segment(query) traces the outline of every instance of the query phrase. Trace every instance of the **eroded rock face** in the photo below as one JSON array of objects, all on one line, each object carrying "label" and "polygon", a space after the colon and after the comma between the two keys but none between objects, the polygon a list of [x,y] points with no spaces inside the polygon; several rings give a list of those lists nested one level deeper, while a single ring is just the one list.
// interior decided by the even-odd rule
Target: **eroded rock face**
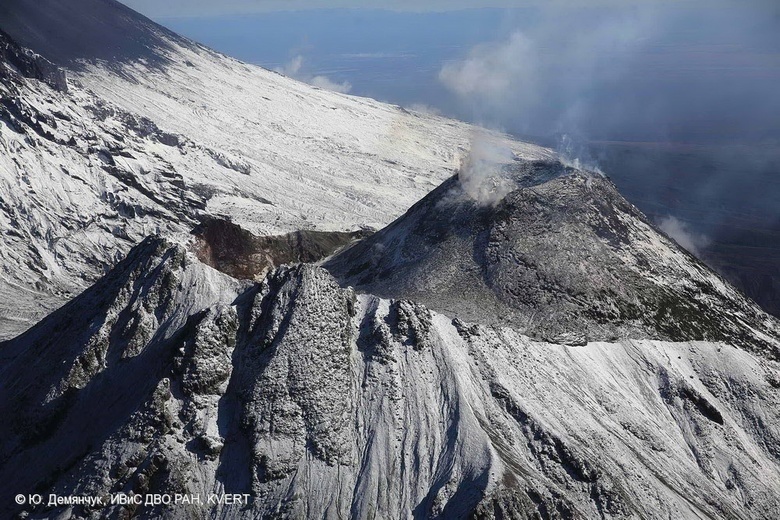
[{"label": "eroded rock face", "polygon": [[[209,422],[218,398],[224,390],[232,369],[231,356],[237,323],[236,310],[229,305],[239,289],[238,283],[188,258],[184,248],[153,237],[138,246],[103,279],[15,341],[0,344],[2,354],[0,404],[6,419],[0,426],[0,459],[4,477],[33,492],[61,489],[90,494],[176,488],[181,464],[193,464],[177,452],[179,442],[197,447],[199,438],[208,438],[216,428]],[[175,448],[165,447],[168,439]]]},{"label": "eroded rock face", "polygon": [[0,498],[5,515],[23,509],[12,505],[14,493],[106,496],[119,493],[248,493],[252,505],[108,506],[100,509],[39,507],[32,516],[176,518],[225,517],[607,518],[672,517],[772,518],[780,503],[779,364],[722,342],[668,343],[647,340],[567,346],[534,341],[512,329],[456,321],[408,300],[386,300],[341,288],[324,269],[306,264],[275,269],[262,284],[244,285],[195,261],[181,247],[150,239],[89,291],[18,339],[0,345],[3,425],[0,477],[9,484]]},{"label": "eroded rock face", "polygon": [[372,231],[364,230],[349,232],[331,232],[302,230],[278,236],[256,236],[232,222],[223,219],[212,218],[206,219],[193,230],[195,241],[193,248],[200,261],[237,279],[262,280],[271,269],[284,264],[301,262],[312,263],[324,259],[340,248],[354,241],[370,235]]},{"label": "eroded rock face", "polygon": [[304,456],[312,456],[330,466],[349,464],[355,459],[353,432],[354,403],[350,398],[352,393],[351,368],[351,347],[354,341],[351,323],[351,311],[354,307],[354,295],[340,289],[326,272],[309,267],[300,267],[290,270],[282,269],[267,281],[256,304],[262,308],[257,320],[249,324],[252,333],[244,341],[241,360],[243,415],[242,427],[252,442],[252,457],[256,464],[255,485],[291,476]]},{"label": "eroded rock face", "polygon": [[[12,65],[23,77],[36,79],[44,82],[54,89],[60,92],[68,92],[68,86],[65,71],[39,55],[18,45],[7,33],[0,29],[0,61]],[[0,66],[0,77],[5,82],[11,80],[12,74]]]}]

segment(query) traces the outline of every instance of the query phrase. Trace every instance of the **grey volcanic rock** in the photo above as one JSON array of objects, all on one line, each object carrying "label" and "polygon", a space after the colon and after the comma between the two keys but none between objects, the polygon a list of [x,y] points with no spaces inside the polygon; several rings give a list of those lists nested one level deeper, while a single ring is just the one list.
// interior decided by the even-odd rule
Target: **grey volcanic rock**
[{"label": "grey volcanic rock", "polygon": [[[0,477],[5,483],[0,500],[5,516],[25,509],[31,517],[248,518],[404,518],[774,518],[780,501],[779,363],[724,343],[635,340],[573,347],[534,341],[513,329],[454,320],[411,301],[382,299],[341,288],[326,270],[306,264],[275,269],[262,284],[243,285],[195,261],[184,249],[154,238],[143,243],[95,286],[19,338],[0,345],[0,411],[3,415]],[[16,492],[109,497],[121,493],[198,494],[204,503],[173,506],[12,506]],[[250,504],[206,504],[208,495],[224,493],[248,493]]]},{"label": "grey volcanic rock", "polygon": [[777,323],[708,268],[655,229],[638,210],[626,201],[606,177],[551,163],[518,163],[505,170],[503,182],[513,187],[493,203],[482,203],[472,198],[457,177],[449,180],[385,229],[339,253],[324,264],[342,283],[382,297],[414,299],[442,312],[473,321],[506,324],[553,342],[574,344],[628,337],[686,341],[691,340],[730,341],[778,359]]},{"label": "grey volcanic rock", "polygon": [[[23,77],[36,79],[44,82],[57,91],[64,92],[68,90],[65,72],[41,56],[20,46],[4,31],[0,30],[0,62],[10,63]],[[0,68],[0,79],[6,82],[11,80],[11,76],[7,70]]]},{"label": "grey volcanic rock", "polygon": [[350,360],[352,338],[351,315],[354,311],[354,296],[348,292],[338,290],[337,284],[324,270],[300,267],[288,272],[284,269],[275,273],[257,297],[255,311],[259,312],[257,320],[248,324],[252,334],[246,339],[240,362],[244,405],[242,426],[252,442],[252,456],[256,466],[254,487],[259,490],[262,484],[292,475],[307,453],[329,466],[348,464],[358,455],[350,449],[354,444],[353,428],[354,404],[350,398],[352,388]]},{"label": "grey volcanic rock", "polygon": [[[13,482],[15,488],[39,492],[62,489],[91,494],[134,489],[149,476],[154,456],[168,459],[170,454],[160,445],[161,437],[173,427],[171,412],[167,408],[173,393],[182,398],[179,427],[186,429],[188,438],[201,435],[208,426],[197,412],[228,378],[232,368],[230,356],[237,320],[231,304],[239,283],[190,259],[183,248],[150,238],[136,248],[102,280],[13,342],[0,344],[0,406],[6,419],[0,426],[0,464],[5,482]],[[10,489],[4,489],[2,499],[4,509],[11,498]]]}]

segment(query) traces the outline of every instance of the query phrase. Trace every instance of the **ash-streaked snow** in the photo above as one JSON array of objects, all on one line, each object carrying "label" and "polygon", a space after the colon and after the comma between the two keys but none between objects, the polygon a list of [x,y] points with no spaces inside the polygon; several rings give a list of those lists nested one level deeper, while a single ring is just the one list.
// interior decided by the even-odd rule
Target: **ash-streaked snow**
[{"label": "ash-streaked snow", "polygon": [[[725,343],[627,340],[574,347],[534,341],[511,328],[465,323],[408,301],[387,300],[341,288],[325,270],[308,265],[278,268],[262,284],[244,285],[199,263],[182,248],[156,239],[146,241],[93,288],[0,350],[16,354],[0,363],[2,431],[0,507],[10,514],[13,495],[33,489],[42,494],[106,496],[117,493],[249,493],[252,506],[206,505],[131,508],[139,518],[221,517],[424,518],[773,518],[780,504],[780,436],[780,364]],[[125,515],[131,510],[115,505],[102,508],[27,506],[33,517],[74,516],[88,518]]]}]

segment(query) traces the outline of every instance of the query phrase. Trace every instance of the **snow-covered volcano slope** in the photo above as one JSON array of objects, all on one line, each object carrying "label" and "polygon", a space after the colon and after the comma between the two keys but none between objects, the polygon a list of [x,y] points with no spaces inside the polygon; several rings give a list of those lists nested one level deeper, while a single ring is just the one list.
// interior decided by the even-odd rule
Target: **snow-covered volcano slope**
[{"label": "snow-covered volcano slope", "polygon": [[578,343],[626,338],[726,341],[780,359],[779,329],[776,320],[721,279],[717,274],[655,229],[640,212],[620,195],[611,181],[601,175],[567,167],[557,161],[529,162],[516,160],[504,165],[495,165],[497,176],[474,181],[467,170],[445,182],[391,225],[329,259],[325,265],[343,284],[384,297],[413,299],[445,313],[481,323],[511,324],[528,334],[559,342]]},{"label": "snow-covered volcano slope", "polygon": [[153,232],[184,233],[197,223],[197,215],[205,205],[206,190],[196,183],[186,184],[165,157],[185,160],[176,145],[178,138],[159,129],[153,122],[108,106],[93,95],[65,83],[64,73],[44,59],[18,46],[4,34],[0,34],[1,57],[0,68],[0,230],[2,237],[0,244],[0,337],[9,337],[90,284],[134,244]]},{"label": "snow-covered volcano slope", "polygon": [[[245,286],[199,263],[182,248],[152,238],[136,248],[98,284],[18,338],[0,345],[0,412],[5,419],[0,423],[0,506],[5,516],[26,509],[32,518],[68,517],[209,518],[775,518],[780,504],[780,364],[724,343],[628,341],[573,347],[534,341],[510,328],[466,324],[407,301],[390,301],[340,288],[327,272],[314,266],[280,267],[261,285]],[[14,494],[105,496],[123,493],[199,493],[204,503],[173,506],[15,506]],[[224,493],[249,493],[251,505],[207,505],[206,496]]]},{"label": "snow-covered volcano slope", "polygon": [[[492,268],[482,290],[510,312],[524,312],[522,295],[557,295],[540,310],[557,312],[565,330],[540,329],[568,341],[574,332],[656,335],[640,317],[622,315],[622,305],[647,289],[651,298],[639,310],[663,311],[656,289],[665,283],[683,309],[669,323],[724,342],[614,341],[575,347],[538,341],[475,313],[472,325],[408,301],[390,300],[342,288],[327,271],[310,265],[278,268],[260,285],[237,281],[198,262],[179,242],[205,217],[226,217],[259,235],[299,229],[340,230],[389,222],[453,171],[472,131],[466,125],[318,90],[236,62],[181,40],[124,10],[110,19],[127,38],[144,44],[102,62],[74,45],[56,62],[69,66],[67,82],[52,64],[0,35],[0,164],[2,312],[39,312],[109,271],[102,279],[24,334],[0,345],[0,507],[4,517],[26,510],[28,519],[60,517],[227,518],[239,517],[479,518],[774,518],[780,504],[780,378],[772,324],[615,198],[607,182],[555,166],[539,183],[530,160],[550,160],[549,151],[509,142],[511,164],[531,187],[502,193],[497,206],[438,200],[464,228],[458,241],[441,232],[425,233],[425,222],[383,230],[391,267],[398,268],[395,242],[420,245],[404,253],[439,270],[442,287],[452,283],[454,270]],[[175,507],[14,505],[15,494],[104,496],[122,493],[198,493],[203,503]],[[3,3],[25,15],[25,26],[54,31],[70,17],[42,19],[32,0]],[[252,505],[208,505],[207,496],[224,493],[249,493]],[[463,263],[492,233],[491,262]],[[526,270],[528,248],[542,250],[550,265]],[[72,0],[71,9],[116,6],[107,0]],[[582,288],[586,260],[597,263],[593,288]],[[426,200],[410,212],[446,222]],[[495,191],[466,183],[471,194],[484,203]],[[146,239],[110,270],[131,246],[153,231],[175,239]],[[459,315],[466,298],[440,299]],[[578,309],[596,302],[601,314],[578,316]],[[462,278],[464,291],[479,288],[472,277]],[[74,20],[87,36],[92,19]],[[548,232],[562,241],[552,246],[542,240]],[[643,269],[649,285],[635,285]],[[449,256],[433,254],[446,243]],[[598,292],[611,283],[616,294]]]},{"label": "snow-covered volcano slope", "polygon": [[[177,36],[115,2],[104,0],[51,1],[15,0],[0,5],[0,28],[12,34],[0,36],[5,53],[0,62],[2,113],[0,120],[0,295],[0,338],[10,338],[89,285],[133,245],[152,232],[184,238],[203,216],[225,217],[258,235],[280,234],[300,229],[349,230],[362,226],[382,227],[453,172],[468,145],[472,128],[462,123],[406,111],[373,101],[319,90],[266,70],[232,60]],[[519,154],[530,158],[549,155],[549,151],[519,143],[509,143]],[[46,56],[42,58],[18,46],[17,38]],[[47,56],[64,70],[60,71],[46,60]]]},{"label": "snow-covered volcano slope", "polygon": [[[455,171],[462,156],[467,155],[474,127],[455,121],[409,111],[372,100],[321,90],[258,67],[247,65],[201,48],[177,47],[169,66],[162,71],[137,62],[123,67],[120,73],[107,73],[99,64],[73,76],[93,92],[128,111],[164,122],[166,130],[194,138],[212,151],[206,155],[247,175],[231,175],[231,187],[247,193],[258,193],[272,204],[259,204],[225,189],[210,196],[206,209],[211,213],[233,215],[237,223],[256,234],[278,233],[304,228],[339,230],[356,223],[380,228],[389,222],[388,215],[398,215]],[[505,144],[520,156],[529,159],[553,156],[552,152],[536,146],[507,140]],[[200,181],[224,185],[224,174],[209,168],[198,172]]]}]

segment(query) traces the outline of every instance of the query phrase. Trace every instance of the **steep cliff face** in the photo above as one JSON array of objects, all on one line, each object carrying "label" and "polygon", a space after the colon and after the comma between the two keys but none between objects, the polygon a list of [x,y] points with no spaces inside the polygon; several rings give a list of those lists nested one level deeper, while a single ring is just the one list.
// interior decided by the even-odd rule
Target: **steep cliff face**
[{"label": "steep cliff face", "polygon": [[[187,396],[187,413],[194,414],[197,400],[202,406],[230,375],[230,351],[237,320],[231,304],[239,283],[189,259],[183,248],[152,238],[139,245],[102,280],[12,343],[0,344],[2,384],[0,403],[5,419],[0,426],[0,463],[4,477],[17,488],[36,492],[64,489],[86,493],[144,487],[152,473],[165,470],[157,444],[162,434],[170,428],[176,412],[166,408],[171,392]],[[208,438],[208,417],[186,424],[193,439]],[[6,505],[12,497],[4,491],[2,500]],[[171,372],[179,375],[172,386]],[[150,449],[149,459],[140,454]]]},{"label": "steep cliff face", "polygon": [[475,199],[468,183],[453,177],[385,229],[347,249],[324,264],[343,284],[384,297],[416,299],[432,308],[476,322],[507,324],[554,342],[580,343],[628,338],[727,341],[778,358],[777,323],[690,254],[656,230],[639,211],[626,201],[607,178],[552,162],[526,163],[518,160],[502,174],[503,192],[489,203]]},{"label": "steep cliff face", "polygon": [[283,264],[303,262],[310,263],[320,261],[351,242],[370,235],[370,230],[360,230],[349,232],[308,231],[303,230],[276,236],[256,236],[232,222],[220,219],[207,219],[192,231],[195,238],[192,248],[200,260],[210,266],[235,278],[241,279],[262,280],[270,270]]},{"label": "steep cliff face", "polygon": [[628,341],[574,347],[534,341],[510,328],[464,323],[405,300],[386,300],[341,288],[324,269],[303,265],[278,268],[261,284],[245,286],[195,261],[180,247],[149,239],[91,290],[16,340],[0,345],[3,388],[0,409],[4,415],[0,478],[9,483],[0,499],[6,513],[24,509],[9,505],[16,493],[105,496],[121,493],[218,494],[248,494],[250,504],[210,504],[27,508],[34,518],[62,514],[88,518],[134,514],[141,518],[222,517],[563,518],[698,517],[771,518],[780,505],[779,364],[724,343]]}]

